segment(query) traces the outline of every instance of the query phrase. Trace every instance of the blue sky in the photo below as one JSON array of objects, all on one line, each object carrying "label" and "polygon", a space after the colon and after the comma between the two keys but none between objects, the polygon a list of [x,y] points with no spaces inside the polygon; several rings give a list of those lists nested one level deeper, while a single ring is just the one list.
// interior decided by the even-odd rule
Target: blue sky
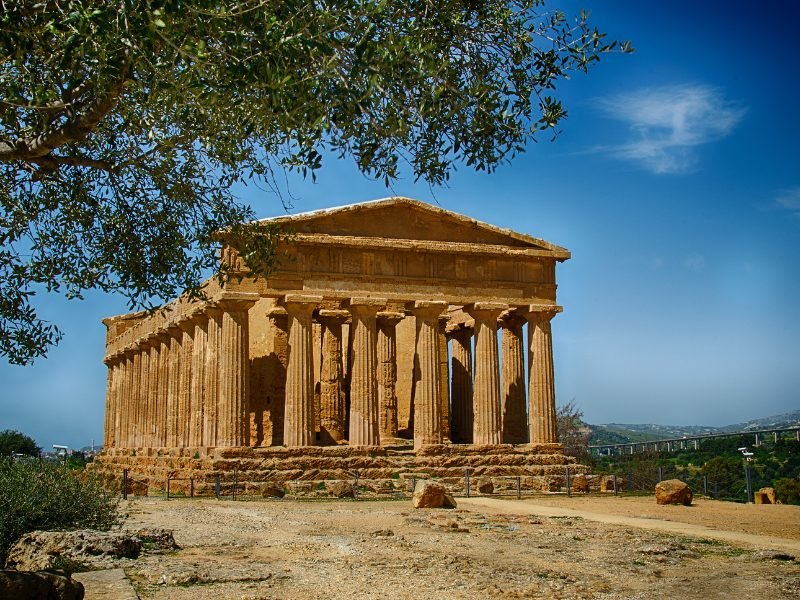
[{"label": "blue sky", "polygon": [[[553,323],[558,403],[574,400],[590,423],[612,422],[722,425],[800,408],[800,188],[798,52],[794,32],[800,17],[800,2],[649,2],[617,1],[558,4],[573,15],[581,7],[592,9],[592,20],[613,37],[633,40],[636,54],[606,56],[588,76],[576,75],[558,88],[569,114],[555,143],[543,138],[526,153],[492,175],[476,174],[461,166],[448,187],[432,190],[404,178],[390,189],[361,177],[350,164],[328,160],[316,182],[289,179],[296,212],[399,194],[439,203],[441,207],[552,241],[571,250],[574,258],[558,267],[559,301],[566,309]],[[42,296],[40,312],[63,327],[66,339],[33,367],[0,366],[0,429],[15,428],[33,435],[42,446],[61,443],[79,446],[101,441],[105,382],[102,317],[128,311],[121,298],[91,294],[82,302]],[[251,186],[241,194],[263,217],[282,213],[281,202]]]}]

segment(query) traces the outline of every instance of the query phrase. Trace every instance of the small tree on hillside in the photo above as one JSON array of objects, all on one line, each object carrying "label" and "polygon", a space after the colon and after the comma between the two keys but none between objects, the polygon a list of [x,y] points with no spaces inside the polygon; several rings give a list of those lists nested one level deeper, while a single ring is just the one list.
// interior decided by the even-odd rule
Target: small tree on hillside
[{"label": "small tree on hillside", "polygon": [[31,456],[39,456],[41,449],[32,438],[18,431],[8,429],[0,432],[0,457],[7,457],[16,454],[23,454]]},{"label": "small tree on hillside", "polygon": [[576,407],[574,399],[565,405],[558,407],[556,413],[556,420],[558,440],[563,445],[565,454],[583,459],[589,459],[589,454],[588,445],[591,434],[591,430],[582,420],[583,412]]}]

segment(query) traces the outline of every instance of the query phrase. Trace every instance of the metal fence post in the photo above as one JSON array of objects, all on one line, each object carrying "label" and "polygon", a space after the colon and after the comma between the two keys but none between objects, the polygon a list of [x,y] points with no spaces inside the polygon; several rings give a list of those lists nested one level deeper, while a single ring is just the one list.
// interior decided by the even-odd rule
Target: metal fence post
[{"label": "metal fence post", "polygon": [[664,467],[660,466],[658,468],[658,482],[660,483],[663,479],[663,468]]},{"label": "metal fence post", "polygon": [[216,473],[215,480],[215,496],[218,500],[219,499],[221,494],[221,486],[220,475]]},{"label": "metal fence post", "polygon": [[194,496],[194,479],[192,476],[190,479],[190,498],[193,498]]},{"label": "metal fence post", "polygon": [[416,484],[416,477],[412,477],[411,480],[411,492],[413,496],[413,494],[415,490]]},{"label": "metal fence post", "polygon": [[745,469],[746,485],[747,503],[752,503],[753,501],[752,491],[751,474],[749,466],[749,462],[745,461]]},{"label": "metal fence post", "polygon": [[618,486],[617,475],[615,474],[614,473],[613,477],[614,495],[617,496],[618,494]]},{"label": "metal fence post", "polygon": [[708,479],[706,475],[704,475],[703,480],[704,492],[704,496],[708,497]]},{"label": "metal fence post", "polygon": [[169,500],[170,496],[170,479],[171,478],[167,477],[166,484],[166,500]]},{"label": "metal fence post", "polygon": [[465,468],[465,493],[467,498],[471,497],[470,496],[470,484],[469,471],[469,467]]},{"label": "metal fence post", "polygon": [[128,469],[123,469],[122,482],[122,496],[124,500],[127,500],[128,492]]},{"label": "metal fence post", "polygon": [[516,487],[517,499],[521,499],[521,479],[518,475],[516,478]]},{"label": "metal fence post", "polygon": [[355,470],[354,472],[355,476],[354,484],[353,486],[353,490],[354,498],[357,498],[358,496],[359,474],[359,470]]},{"label": "metal fence post", "polygon": [[234,467],[234,480],[233,485],[232,500],[236,501],[236,496],[238,484],[238,469]]},{"label": "metal fence post", "polygon": [[571,474],[570,467],[568,464],[566,467],[566,492],[568,497],[571,497]]}]

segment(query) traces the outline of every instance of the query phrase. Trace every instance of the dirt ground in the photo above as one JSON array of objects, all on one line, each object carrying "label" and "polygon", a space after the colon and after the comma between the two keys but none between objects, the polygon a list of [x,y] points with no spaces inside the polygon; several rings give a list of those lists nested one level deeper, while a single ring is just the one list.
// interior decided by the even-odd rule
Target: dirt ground
[{"label": "dirt ground", "polygon": [[657,507],[653,498],[547,498],[523,501],[488,498],[464,499],[456,510],[413,510],[410,501],[243,501],[138,499],[127,503],[127,527],[170,527],[182,549],[174,553],[146,555],[124,566],[142,599],[232,599],[241,600],[343,598],[454,598],[642,598],[697,596],[708,598],[800,598],[800,562],[789,557],[800,556],[800,506],[750,506],[699,500],[694,507]]},{"label": "dirt ground", "polygon": [[[181,550],[165,554],[149,554],[124,566],[142,599],[224,599],[248,600],[322,598],[649,598],[672,596],[780,598],[800,598],[800,562],[786,558],[795,545],[800,551],[800,507],[743,505],[700,500],[692,507],[657,507],[653,498],[550,498],[532,500],[464,499],[456,510],[413,510],[410,501],[244,501],[139,499],[124,504],[129,516],[124,526],[172,528]],[[745,536],[734,543],[713,538],[719,531]],[[680,530],[656,531],[644,526],[665,523]],[[680,527],[693,527],[701,533],[688,536]]]}]

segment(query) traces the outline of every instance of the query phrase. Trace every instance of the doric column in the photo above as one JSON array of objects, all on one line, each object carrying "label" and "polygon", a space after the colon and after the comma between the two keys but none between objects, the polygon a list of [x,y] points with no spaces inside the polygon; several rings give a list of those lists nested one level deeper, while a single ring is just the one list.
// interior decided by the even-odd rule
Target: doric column
[{"label": "doric column", "polygon": [[288,315],[284,307],[273,307],[267,315],[271,325],[273,347],[268,359],[269,374],[267,378],[267,405],[269,409],[269,431],[267,431],[267,424],[265,424],[265,441],[266,445],[279,446],[284,445],[285,412],[286,400],[286,377],[288,365],[289,345],[289,326]]},{"label": "doric column", "polygon": [[194,326],[192,350],[191,385],[191,403],[189,419],[189,436],[188,445],[194,449],[205,445],[203,436],[204,430],[204,411],[206,403],[205,392],[205,386],[206,382],[205,371],[207,340],[207,318],[205,314],[200,313],[193,316],[192,321]]},{"label": "doric column", "polygon": [[137,448],[145,447],[146,421],[146,410],[148,397],[149,353],[149,348],[140,342],[138,350],[139,363],[138,380],[138,387],[137,410],[135,439]]},{"label": "doric column", "polygon": [[222,311],[218,308],[209,306],[204,310],[208,320],[206,324],[206,342],[205,363],[203,371],[205,380],[204,389],[203,434],[204,445],[215,448],[218,444],[217,440],[219,396],[220,377],[219,362],[219,350],[221,338],[222,318]]},{"label": "doric column", "polygon": [[314,386],[315,379],[313,370],[312,323],[312,314],[322,300],[321,296],[287,295],[284,302],[289,321],[288,360],[286,379],[284,425],[284,444],[291,447],[315,445]]},{"label": "doric column", "polygon": [[440,444],[442,440],[441,423],[441,380],[438,318],[447,307],[447,303],[439,301],[416,301],[412,312],[416,318],[416,347],[414,383],[414,448],[417,449],[424,445]]},{"label": "doric column", "polygon": [[170,336],[165,331],[161,331],[158,337],[159,350],[158,367],[158,388],[156,414],[156,447],[167,447],[168,415],[167,417],[169,385]]},{"label": "doric column", "polygon": [[377,336],[377,373],[379,416],[379,430],[381,442],[398,437],[398,425],[396,385],[397,375],[396,324],[404,318],[404,313],[383,311],[377,314],[378,331]]},{"label": "doric column", "polygon": [[248,429],[247,425],[249,373],[249,322],[248,311],[254,300],[240,300],[229,298],[219,302],[218,306],[223,310],[220,334],[219,359],[220,384],[219,388],[217,428],[217,446],[222,447],[236,447],[245,446],[248,442]]},{"label": "doric column", "polygon": [[111,358],[105,361],[107,368],[107,386],[104,419],[104,431],[103,444],[104,450],[113,446],[110,424],[112,418],[114,397],[114,377],[115,363]]},{"label": "doric column", "polygon": [[148,447],[158,447],[157,437],[158,425],[157,413],[159,400],[159,373],[160,359],[159,354],[160,346],[160,342],[156,333],[152,333],[147,340],[147,346],[149,350],[148,375],[148,396],[146,414],[146,441],[145,445]]},{"label": "doric column", "polygon": [[180,439],[179,410],[180,398],[181,348],[181,343],[183,336],[183,331],[176,325],[172,324],[166,329],[169,336],[167,403],[166,409],[167,417],[167,448],[177,448],[181,446]]},{"label": "doric column", "polygon": [[475,358],[473,443],[477,445],[496,444],[502,443],[502,429],[499,362],[497,338],[497,318],[509,306],[496,303],[478,302],[463,308],[475,321]]},{"label": "doric column", "polygon": [[180,348],[178,417],[177,423],[178,427],[178,441],[180,447],[189,447],[189,428],[191,417],[192,404],[195,400],[192,396],[192,365],[194,324],[189,318],[178,322],[182,333]]},{"label": "doric column", "polygon": [[532,311],[526,315],[528,322],[529,352],[529,410],[530,420],[529,427],[530,443],[557,443],[555,396],[553,366],[551,325],[550,321],[558,311]]},{"label": "doric column", "polygon": [[122,357],[122,365],[121,388],[119,402],[119,408],[116,419],[117,438],[117,447],[121,448],[125,448],[129,447],[128,436],[128,416],[130,408],[130,397],[131,381],[132,361],[130,351],[126,348]]},{"label": "doric column", "polygon": [[322,350],[320,376],[320,441],[322,445],[335,444],[347,438],[346,423],[346,399],[344,387],[344,378],[342,352],[342,325],[349,316],[348,311],[323,309],[318,312],[322,328]]},{"label": "doric column", "polygon": [[522,328],[525,319],[513,313],[505,313],[499,321],[502,328],[502,413],[503,443],[522,444],[528,442],[528,432],[526,398],[524,347]]},{"label": "doric column", "polygon": [[451,436],[452,442],[468,444],[473,442],[473,378],[472,355],[472,328],[461,325],[450,333],[452,341],[452,387],[451,391],[452,399]]},{"label": "doric column", "polygon": [[376,316],[378,311],[386,305],[386,299],[378,298],[352,298],[348,308],[352,316],[352,337],[350,391],[349,442],[350,446],[378,446],[380,442],[377,374],[377,357],[376,353],[377,331]]},{"label": "doric column", "polygon": [[441,315],[438,320],[438,337],[441,398],[441,424],[440,428],[442,439],[450,440],[451,421],[450,398],[449,384],[450,378],[449,371],[448,342],[446,332],[447,325],[450,319],[449,315]]}]

